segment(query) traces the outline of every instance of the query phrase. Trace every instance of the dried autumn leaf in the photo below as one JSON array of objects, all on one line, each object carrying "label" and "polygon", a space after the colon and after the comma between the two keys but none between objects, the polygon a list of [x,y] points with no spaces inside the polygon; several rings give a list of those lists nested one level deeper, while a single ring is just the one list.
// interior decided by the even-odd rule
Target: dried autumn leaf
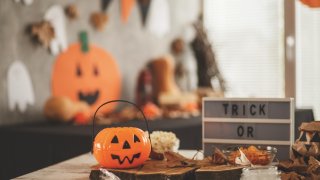
[{"label": "dried autumn leaf", "polygon": [[215,164],[220,164],[218,165],[226,164],[228,159],[227,158],[221,151],[220,149],[216,148],[215,147],[214,152],[212,156],[212,163]]},{"label": "dried autumn leaf", "polygon": [[196,160],[192,160],[187,158],[183,156],[178,153],[173,152],[171,151],[167,151],[169,152],[165,152],[164,155],[167,161],[167,166],[170,167],[185,167],[192,166],[196,165]]},{"label": "dried autumn leaf", "polygon": [[291,172],[287,173],[281,173],[281,180],[304,180],[305,178],[305,177],[300,175],[295,172]]},{"label": "dried autumn leaf", "polygon": [[42,22],[32,24],[31,28],[31,32],[32,36],[35,36],[38,41],[44,46],[48,48],[50,45],[51,40],[55,37],[55,34],[54,29],[50,22],[46,21],[42,21]]},{"label": "dried autumn leaf", "polygon": [[93,26],[96,30],[102,31],[104,28],[108,20],[108,16],[105,13],[101,12],[95,12],[91,14],[90,21]]},{"label": "dried autumn leaf", "polygon": [[309,173],[313,179],[320,179],[320,162],[312,156],[311,156],[308,162],[309,165],[308,166],[307,173]]},{"label": "dried autumn leaf", "polygon": [[75,4],[71,4],[67,6],[65,10],[65,12],[68,17],[68,18],[73,19],[77,19],[79,16],[79,14],[77,6]]}]

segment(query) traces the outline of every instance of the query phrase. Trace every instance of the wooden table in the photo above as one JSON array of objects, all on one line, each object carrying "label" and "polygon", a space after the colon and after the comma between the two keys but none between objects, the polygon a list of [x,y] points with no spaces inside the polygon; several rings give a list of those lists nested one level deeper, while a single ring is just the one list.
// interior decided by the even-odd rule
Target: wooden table
[{"label": "wooden table", "polygon": [[[19,180],[24,179],[35,179],[33,180],[40,179],[66,179],[85,180],[89,179],[90,172],[91,170],[91,166],[96,165],[98,161],[96,161],[91,153],[87,153],[63,162],[44,168],[39,170],[16,178],[14,178]],[[179,153],[188,158],[192,158],[196,153],[196,151],[194,150],[179,150]],[[200,159],[204,158],[202,153],[197,153],[196,159]]]}]

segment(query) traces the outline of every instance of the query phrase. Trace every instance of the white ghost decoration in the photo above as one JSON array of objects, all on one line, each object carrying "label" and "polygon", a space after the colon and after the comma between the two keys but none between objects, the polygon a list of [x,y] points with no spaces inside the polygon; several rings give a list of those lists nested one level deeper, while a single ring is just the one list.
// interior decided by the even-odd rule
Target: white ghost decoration
[{"label": "white ghost decoration", "polygon": [[33,2],[33,0],[13,0],[17,3],[19,3],[23,2],[23,4],[27,5],[31,5]]},{"label": "white ghost decoration", "polygon": [[25,112],[28,104],[30,105],[34,105],[35,101],[34,97],[34,93],[31,79],[27,69],[26,68],[24,64],[20,61],[14,61],[9,68],[7,76],[7,80],[9,108],[11,111],[15,111],[16,105],[20,112]]},{"label": "white ghost decoration", "polygon": [[169,32],[170,28],[170,12],[169,5],[167,0],[152,0],[151,3],[149,12],[147,20],[146,28],[151,32],[160,37],[164,36],[165,34]]},{"label": "white ghost decoration", "polygon": [[53,5],[55,6],[50,7],[46,12],[44,19],[50,22],[52,25],[54,29],[55,35],[54,39],[51,40],[50,45],[50,50],[52,54],[56,55],[63,51],[67,48],[67,42],[65,24],[65,18],[64,11],[62,7],[58,5]]}]

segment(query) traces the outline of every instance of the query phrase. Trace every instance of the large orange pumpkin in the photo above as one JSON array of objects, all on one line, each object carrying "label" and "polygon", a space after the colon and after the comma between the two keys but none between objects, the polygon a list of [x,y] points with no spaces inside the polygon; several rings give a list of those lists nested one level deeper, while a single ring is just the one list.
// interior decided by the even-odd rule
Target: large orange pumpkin
[{"label": "large orange pumpkin", "polygon": [[96,159],[100,165],[106,168],[131,168],[136,167],[143,164],[149,157],[151,150],[151,145],[150,141],[147,136],[141,129],[132,127],[119,127],[117,128],[106,128],[99,132],[94,141],[93,149],[93,153]]},{"label": "large orange pumpkin", "polygon": [[[90,44],[87,51],[83,51],[80,43],[76,43],[69,46],[69,48],[58,56],[54,66],[52,77],[52,90],[53,96],[66,96],[75,101],[83,101],[89,104],[93,113],[99,105],[108,100],[118,99],[120,95],[121,82],[120,73],[113,57],[104,50],[91,44]],[[116,103],[103,109],[102,111],[107,112],[111,111],[115,107]]]}]

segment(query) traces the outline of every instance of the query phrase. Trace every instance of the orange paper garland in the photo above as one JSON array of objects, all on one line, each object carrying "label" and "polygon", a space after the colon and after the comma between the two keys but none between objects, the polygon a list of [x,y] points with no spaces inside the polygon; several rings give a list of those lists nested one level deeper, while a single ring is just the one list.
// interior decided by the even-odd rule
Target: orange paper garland
[{"label": "orange paper garland", "polygon": [[302,3],[310,7],[311,8],[320,8],[320,0],[300,0]]},{"label": "orange paper garland", "polygon": [[135,3],[135,0],[121,0],[121,16],[122,22],[127,22],[131,13],[133,7]]}]

